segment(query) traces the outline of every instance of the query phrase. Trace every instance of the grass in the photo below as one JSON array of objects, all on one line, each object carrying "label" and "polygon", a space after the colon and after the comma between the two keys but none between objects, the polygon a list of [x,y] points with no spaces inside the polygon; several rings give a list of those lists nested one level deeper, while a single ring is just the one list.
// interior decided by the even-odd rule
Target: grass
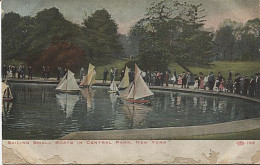
[{"label": "grass", "polygon": [[260,138],[260,128],[256,129],[247,131],[238,132],[234,133],[216,134],[207,135],[195,136],[185,137],[178,140],[259,140]]},{"label": "grass", "polygon": [[125,65],[130,59],[115,59],[113,60],[109,60],[109,63],[108,63],[104,65],[97,65],[94,63],[92,64],[97,66],[96,67],[95,69],[97,73],[96,75],[96,79],[101,80],[103,79],[103,72],[106,67],[109,73],[107,79],[110,80],[110,71],[112,67],[115,68],[117,68],[117,75],[116,80],[119,80],[119,77],[122,69],[124,69]]},{"label": "grass", "polygon": [[[258,72],[260,72],[260,61],[237,62],[223,61],[215,61],[209,66],[211,67],[187,67],[195,74],[199,74],[197,73],[201,72],[205,75],[212,71],[216,77],[218,72],[219,72],[226,78],[228,77],[229,71],[232,71],[234,77],[235,73],[240,73],[240,75],[249,76],[253,75]],[[118,71],[117,74],[117,78],[115,79],[119,80],[119,76],[121,71],[124,67],[127,62],[131,60],[132,59],[114,59],[110,58],[106,57],[108,58],[103,58],[103,59],[93,63],[96,67],[96,73],[97,71],[96,79],[103,79],[103,72],[106,67],[110,73],[111,66],[112,68],[116,67]],[[181,66],[175,63],[170,63],[169,68],[172,72],[172,74],[175,68],[177,72],[177,74],[181,74],[184,70]],[[21,63],[23,62],[15,60],[11,59],[13,60],[4,61],[5,64],[14,64],[17,66]],[[76,78],[78,78],[79,74],[76,74]],[[110,80],[110,75],[108,75],[108,80]],[[54,77],[55,76],[56,72],[53,72]],[[140,68],[141,70],[146,68]],[[35,73],[34,73],[34,75],[39,75]]]},{"label": "grass", "polygon": [[214,73],[215,77],[219,71],[226,79],[228,77],[229,71],[231,71],[234,78],[235,73],[240,73],[240,75],[247,76],[249,77],[260,71],[260,61],[256,61],[240,62],[221,61],[220,61],[216,61],[215,63],[214,61],[210,67],[187,67],[195,74],[199,74],[197,73],[201,72],[205,75],[212,71]]}]

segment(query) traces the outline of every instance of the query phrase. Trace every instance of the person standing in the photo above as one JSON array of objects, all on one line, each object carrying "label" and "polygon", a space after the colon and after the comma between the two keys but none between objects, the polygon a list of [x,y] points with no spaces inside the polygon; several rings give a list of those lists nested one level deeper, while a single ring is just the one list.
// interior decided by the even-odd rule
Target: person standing
[{"label": "person standing", "polygon": [[82,67],[80,71],[80,83],[82,79],[83,81],[83,76],[87,75],[86,74],[86,72],[84,68]]},{"label": "person standing", "polygon": [[50,75],[50,67],[48,65],[46,68],[46,79],[49,79]]},{"label": "person standing", "polygon": [[187,77],[186,75],[187,79],[186,86],[188,89],[191,83],[191,76],[189,72],[187,72]]},{"label": "person standing", "polygon": [[60,67],[58,67],[57,70],[56,77],[57,75],[57,79],[59,82],[60,78]]},{"label": "person standing", "polygon": [[222,77],[221,72],[218,72],[218,78],[217,76],[218,82],[216,86],[218,89],[219,90],[220,83],[223,81],[223,75]]},{"label": "person standing", "polygon": [[166,71],[165,75],[165,79],[166,87],[168,87],[169,75],[168,71]]},{"label": "person standing", "polygon": [[187,73],[183,72],[182,77],[182,84],[181,88],[186,88],[186,84],[187,80],[186,74]]},{"label": "person standing", "polygon": [[[174,70],[174,75],[176,79],[176,81],[178,77],[177,76],[177,72],[175,68]],[[177,80],[176,82],[175,80],[175,84],[177,84]]]},{"label": "person standing", "polygon": [[22,73],[21,69],[22,69],[21,63],[17,70],[18,75],[18,79],[22,78],[21,77],[21,71]]},{"label": "person standing", "polygon": [[11,68],[12,74],[12,78],[15,78],[16,70],[16,68],[14,64]]},{"label": "person standing", "polygon": [[148,69],[146,76],[146,80],[148,85],[151,85],[151,74],[149,70]]},{"label": "person standing", "polygon": [[215,78],[213,72],[210,72],[208,79],[209,89],[209,90],[213,90],[213,89],[215,82]]},{"label": "person standing", "polygon": [[124,76],[124,67],[121,71],[120,76],[120,80],[121,82]]},{"label": "person standing", "polygon": [[117,73],[117,68],[115,66],[114,71],[114,78],[116,81]]},{"label": "person standing", "polygon": [[103,72],[103,83],[106,83],[108,72],[107,68],[105,68]]},{"label": "person standing", "polygon": [[255,81],[254,76],[251,76],[251,78],[249,82],[249,95],[250,97],[254,97],[255,95],[256,79]]},{"label": "person standing", "polygon": [[33,71],[31,66],[29,66],[28,71],[28,79],[32,79],[32,73]]},{"label": "person standing", "polygon": [[235,88],[235,92],[236,94],[240,94],[240,77],[238,73],[237,72],[236,77],[234,83]]},{"label": "person standing", "polygon": [[42,68],[41,74],[43,79],[47,78],[46,77],[46,70],[44,65]]},{"label": "person standing", "polygon": [[110,74],[111,84],[114,78],[114,71],[113,66],[110,71]]},{"label": "person standing", "polygon": [[200,73],[200,84],[199,89],[204,89],[204,77],[203,73]]},{"label": "person standing", "polygon": [[260,98],[260,73],[256,73],[258,74],[255,74],[256,77],[255,82],[255,94],[256,98]]},{"label": "person standing", "polygon": [[244,91],[243,95],[247,96],[248,94],[249,81],[250,81],[247,76],[245,76],[244,83]]},{"label": "person standing", "polygon": [[7,74],[7,69],[6,65],[3,65],[2,70],[2,78],[6,78]]}]

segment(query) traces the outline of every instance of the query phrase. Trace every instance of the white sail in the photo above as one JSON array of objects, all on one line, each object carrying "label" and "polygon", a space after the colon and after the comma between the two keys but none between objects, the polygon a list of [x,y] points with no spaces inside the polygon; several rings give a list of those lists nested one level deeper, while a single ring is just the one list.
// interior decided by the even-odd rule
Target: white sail
[{"label": "white sail", "polygon": [[126,66],[124,74],[124,76],[118,87],[119,88],[127,88],[125,87],[129,86],[129,68]]},{"label": "white sail", "polygon": [[119,97],[127,97],[133,85],[133,82],[130,83],[130,84],[124,91],[120,93]]},{"label": "white sail", "polygon": [[[12,98],[13,97],[12,94],[11,90],[9,86],[10,85],[7,85],[6,81],[4,82],[2,82],[2,98]],[[9,96],[8,94],[9,91]]]},{"label": "white sail", "polygon": [[69,70],[68,71],[61,81],[56,88],[56,90],[67,91],[78,91],[80,90],[76,81],[74,77],[74,73]]},{"label": "white sail", "polygon": [[146,84],[141,75],[142,73],[141,71],[135,63],[135,74],[134,83],[133,90],[132,88],[127,97],[128,98],[132,98],[136,100],[137,99],[143,98],[149,96],[153,95],[153,93]]},{"label": "white sail", "polygon": [[95,66],[94,66],[90,63],[89,62],[88,73],[85,78],[81,81],[80,86],[85,86],[83,85],[92,86],[95,82],[96,71],[94,70],[95,68]]},{"label": "white sail", "polygon": [[113,91],[118,91],[118,89],[116,84],[114,80],[114,78],[110,86],[110,90]]},{"label": "white sail", "polygon": [[64,84],[66,80],[67,74],[69,73],[66,73],[64,77],[62,79],[57,86],[55,90],[61,90],[61,88]]},{"label": "white sail", "polygon": [[126,98],[129,99],[131,98],[132,100],[134,97],[134,91],[135,85],[133,83],[128,94]]}]

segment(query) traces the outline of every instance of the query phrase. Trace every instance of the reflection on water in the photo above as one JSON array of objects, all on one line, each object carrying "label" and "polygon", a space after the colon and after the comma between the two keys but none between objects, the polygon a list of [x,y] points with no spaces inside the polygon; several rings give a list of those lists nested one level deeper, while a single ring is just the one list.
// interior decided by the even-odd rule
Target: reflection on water
[{"label": "reflection on water", "polygon": [[151,99],[151,105],[135,104],[130,103],[120,98],[114,93],[107,93],[108,88],[102,87],[98,87],[91,89],[81,89],[80,94],[72,94],[57,93],[55,90],[55,85],[23,84],[10,84],[14,95],[14,101],[9,103],[4,101],[3,106],[2,116],[3,126],[3,139],[56,139],[70,133],[77,131],[84,131],[89,130],[93,131],[102,130],[134,129],[143,128],[175,127],[184,126],[201,125],[226,122],[251,118],[260,117],[259,109],[260,105],[256,103],[244,100],[222,97],[218,97],[187,93],[171,92],[154,91],[155,95]]}]

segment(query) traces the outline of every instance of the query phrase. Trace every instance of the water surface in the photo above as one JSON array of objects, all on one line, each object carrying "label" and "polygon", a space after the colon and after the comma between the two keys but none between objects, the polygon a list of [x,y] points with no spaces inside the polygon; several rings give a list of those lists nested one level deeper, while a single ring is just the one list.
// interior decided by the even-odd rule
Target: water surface
[{"label": "water surface", "polygon": [[154,91],[155,96],[151,98],[152,105],[132,104],[125,101],[112,94],[107,93],[108,87],[95,87],[89,91],[85,89],[75,95],[68,95],[55,92],[55,85],[47,84],[30,84],[15,83],[10,84],[15,100],[11,103],[4,103],[2,115],[3,129],[3,139],[56,139],[73,132],[78,131],[120,130],[125,129],[157,128],[168,127],[174,127],[203,125],[226,122],[259,117],[260,115],[260,104],[250,101],[239,99],[217,96],[211,96],[199,94],[158,91]]}]

